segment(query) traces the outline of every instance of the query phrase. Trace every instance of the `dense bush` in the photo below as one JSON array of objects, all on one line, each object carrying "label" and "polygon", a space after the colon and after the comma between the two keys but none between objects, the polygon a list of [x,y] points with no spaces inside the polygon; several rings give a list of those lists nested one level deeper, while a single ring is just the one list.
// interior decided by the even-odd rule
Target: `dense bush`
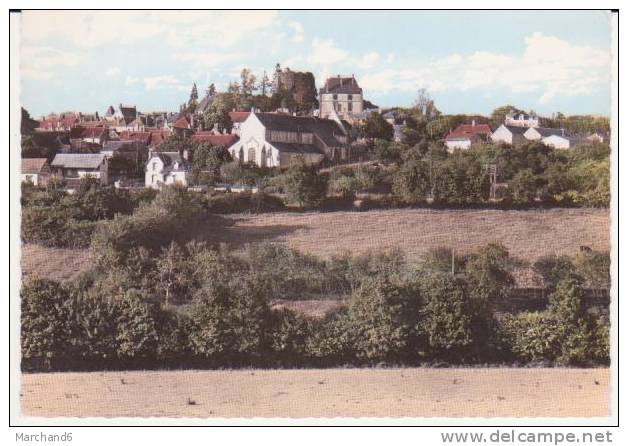
[{"label": "dense bush", "polygon": [[[609,362],[609,321],[586,310],[581,274],[559,274],[548,308],[541,312],[516,314],[497,319],[494,304],[507,296],[512,285],[511,269],[513,261],[503,247],[491,244],[469,255],[454,257],[455,275],[451,271],[451,251],[440,249],[429,254],[417,270],[409,268],[402,253],[397,251],[356,256],[345,255],[323,260],[276,245],[264,244],[236,252],[214,249],[203,243],[191,242],[183,245],[173,242],[155,249],[135,245],[103,267],[89,270],[67,284],[34,278],[25,280],[22,290],[22,354],[24,370],[103,368],[277,366],[327,366],[371,364],[415,364],[423,362],[474,363],[510,361],[543,361],[554,364],[587,365]],[[320,319],[308,318],[287,309],[271,309],[272,301],[310,295],[349,299],[347,305]],[[573,266],[584,263],[596,278],[607,264],[594,251],[572,261]]]},{"label": "dense bush", "polygon": [[587,312],[584,303],[583,291],[577,279],[569,278],[560,281],[550,299],[550,304],[547,310],[534,313],[527,312],[514,315],[508,315],[503,322],[504,335],[513,353],[519,358],[526,361],[537,361],[542,360],[564,365],[585,365],[607,363],[609,359],[609,327],[608,322]]},{"label": "dense bush", "polygon": [[367,280],[354,292],[349,306],[350,328],[353,334],[354,342],[354,348],[358,358],[371,362],[403,360],[416,360],[422,347],[418,328],[422,303],[421,297],[417,290],[407,286],[394,284],[385,276],[379,276]]},{"label": "dense bush", "polygon": [[318,173],[315,167],[306,165],[304,162],[296,162],[281,176],[284,189],[290,201],[298,204],[300,207],[317,205],[324,199],[327,189],[327,177]]},{"label": "dense bush", "polygon": [[21,236],[23,241],[56,247],[85,247],[89,245],[97,221],[113,218],[116,214],[129,215],[140,203],[150,201],[153,197],[152,192],[145,192],[132,194],[127,191],[109,187],[101,187],[92,177],[82,179],[74,194],[70,195],[52,185],[46,188],[27,185],[22,186],[22,217]]},{"label": "dense bush", "polygon": [[114,219],[99,222],[91,243],[91,249],[97,264],[102,267],[108,267],[119,264],[124,263],[131,249],[141,247],[151,251],[157,251],[174,239],[185,237],[183,230],[196,221],[206,212],[206,204],[198,194],[187,192],[185,188],[176,186],[164,187],[152,202],[143,204],[131,215],[116,215]]},{"label": "dense bush", "polygon": [[207,282],[195,295],[191,313],[193,329],[190,335],[190,340],[194,353],[208,359],[229,364],[259,359],[268,348],[268,338],[271,314],[268,304],[268,291],[263,281],[258,281],[253,275],[228,283]]}]

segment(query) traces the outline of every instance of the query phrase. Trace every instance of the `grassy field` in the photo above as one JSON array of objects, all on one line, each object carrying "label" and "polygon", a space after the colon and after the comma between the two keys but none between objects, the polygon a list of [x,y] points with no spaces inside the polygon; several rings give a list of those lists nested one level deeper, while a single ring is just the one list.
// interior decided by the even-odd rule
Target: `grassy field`
[{"label": "grassy field", "polygon": [[524,211],[395,209],[363,212],[295,213],[281,213],[228,217],[233,224],[222,231],[211,232],[210,239],[238,247],[246,243],[264,241],[281,242],[300,250],[322,256],[326,256],[344,251],[359,252],[397,247],[403,249],[411,258],[415,258],[432,248],[443,246],[456,248],[459,253],[465,253],[491,242],[497,241],[505,245],[513,255],[525,260],[535,260],[541,256],[549,254],[576,254],[582,244],[598,250],[609,250],[609,212],[605,209],[557,209]]},{"label": "grassy field", "polygon": [[427,369],[405,368],[397,369],[252,370],[224,371],[154,371],[33,374],[23,374],[21,386],[21,408],[23,416],[60,417],[294,417],[579,417],[609,416],[609,369]]},{"label": "grassy field", "polygon": [[[399,247],[407,253],[410,259],[415,259],[433,247],[454,247],[459,254],[471,251],[490,242],[496,241],[505,245],[513,255],[530,262],[546,254],[576,254],[582,244],[598,250],[609,250],[609,212],[605,209],[560,209],[523,211],[395,209],[363,212],[295,213],[278,213],[255,215],[226,215],[222,224],[207,223],[199,232],[199,237],[217,243],[223,242],[238,250],[246,244],[265,241],[282,243],[303,251],[325,257],[342,251],[361,252]],[[45,277],[70,278],[90,263],[87,250],[56,249],[27,245],[22,248],[22,267],[25,274],[36,273]]]}]

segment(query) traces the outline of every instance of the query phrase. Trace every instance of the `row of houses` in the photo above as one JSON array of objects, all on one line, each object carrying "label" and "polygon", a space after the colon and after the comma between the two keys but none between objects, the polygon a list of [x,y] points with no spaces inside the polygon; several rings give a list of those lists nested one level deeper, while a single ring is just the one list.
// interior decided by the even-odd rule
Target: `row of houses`
[{"label": "row of houses", "polygon": [[504,143],[512,145],[517,145],[532,141],[539,141],[548,146],[557,149],[569,149],[586,142],[608,142],[608,135],[602,132],[595,132],[585,137],[569,135],[564,129],[539,127],[535,125],[513,125],[508,119],[493,132],[488,124],[478,124],[474,121],[470,124],[461,124],[455,129],[449,132],[445,138],[445,145],[451,151],[458,149],[468,150],[473,144],[483,142]]}]

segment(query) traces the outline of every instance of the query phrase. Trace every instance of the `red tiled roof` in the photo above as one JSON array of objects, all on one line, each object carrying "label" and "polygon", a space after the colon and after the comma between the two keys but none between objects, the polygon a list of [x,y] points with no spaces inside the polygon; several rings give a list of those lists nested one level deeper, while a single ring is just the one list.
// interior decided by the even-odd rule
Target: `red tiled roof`
[{"label": "red tiled roof", "polygon": [[491,136],[491,131],[490,126],[486,124],[460,124],[457,128],[452,131],[447,135],[446,140],[459,139],[470,139],[476,136],[480,135]]},{"label": "red tiled roof", "polygon": [[143,142],[148,144],[151,139],[151,132],[142,132],[126,131],[122,131],[118,133],[121,140],[130,140]]},{"label": "red tiled roof", "polygon": [[101,137],[107,130],[103,127],[92,127],[74,126],[70,131],[70,138],[90,138]]},{"label": "red tiled roof", "polygon": [[170,132],[166,130],[156,130],[150,132],[150,145],[154,147],[157,147],[162,144],[165,139],[170,136]]},{"label": "red tiled roof", "polygon": [[64,126],[69,127],[78,122],[78,118],[74,116],[68,116],[61,119],[61,122]]},{"label": "red tiled roof", "polygon": [[233,112],[229,112],[229,116],[233,124],[234,123],[239,123],[243,122],[247,119],[251,112],[233,111]]},{"label": "red tiled roof", "polygon": [[194,141],[199,142],[207,142],[211,144],[211,145],[228,146],[234,143],[238,139],[237,135],[231,134],[216,134],[212,132],[197,132],[190,138]]},{"label": "red tiled roof", "polygon": [[80,123],[80,126],[87,127],[104,127],[107,125],[102,121],[84,121]]},{"label": "red tiled roof", "polygon": [[173,127],[178,128],[185,129],[189,129],[190,127],[190,123],[187,117],[183,116],[178,119],[177,119],[173,125]]},{"label": "red tiled roof", "polygon": [[74,117],[66,117],[62,118],[54,117],[43,119],[40,123],[40,128],[46,129],[53,130],[60,128],[64,129],[68,129],[78,122],[78,118]]}]

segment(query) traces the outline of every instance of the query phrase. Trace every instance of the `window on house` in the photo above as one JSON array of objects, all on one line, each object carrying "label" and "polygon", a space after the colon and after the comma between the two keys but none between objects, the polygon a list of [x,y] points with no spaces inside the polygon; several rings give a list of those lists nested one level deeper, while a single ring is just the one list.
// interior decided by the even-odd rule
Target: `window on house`
[{"label": "window on house", "polygon": [[351,101],[353,99],[352,94],[348,94],[347,97],[348,100]]},{"label": "window on house", "polygon": [[158,163],[154,162],[152,164],[152,170],[155,171],[157,170],[157,164]]},{"label": "window on house", "polygon": [[333,94],[333,100],[337,100],[338,99],[338,95],[337,94]]},{"label": "window on house", "polygon": [[352,111],[352,102],[349,102],[347,107],[348,111]]}]

